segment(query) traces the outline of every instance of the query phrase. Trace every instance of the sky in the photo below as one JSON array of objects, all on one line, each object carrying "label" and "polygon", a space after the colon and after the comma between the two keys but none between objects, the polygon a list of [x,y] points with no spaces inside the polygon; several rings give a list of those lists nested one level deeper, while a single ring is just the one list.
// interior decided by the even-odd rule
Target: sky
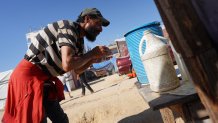
[{"label": "sky", "polygon": [[110,25],[107,27],[103,27],[103,30],[94,43],[86,43],[89,47],[93,47],[97,45],[108,45],[114,42],[115,39],[123,38],[126,33],[140,26],[154,21],[159,21],[162,25],[162,20],[156,7],[153,0],[6,0],[0,3],[0,40],[1,44],[0,49],[0,72],[6,71],[15,68],[18,63],[22,60],[27,49],[27,45],[26,34],[32,31],[37,30],[45,26],[49,23],[63,19],[68,19],[74,21],[84,8],[89,8],[94,7],[100,10],[103,16],[110,21]]}]

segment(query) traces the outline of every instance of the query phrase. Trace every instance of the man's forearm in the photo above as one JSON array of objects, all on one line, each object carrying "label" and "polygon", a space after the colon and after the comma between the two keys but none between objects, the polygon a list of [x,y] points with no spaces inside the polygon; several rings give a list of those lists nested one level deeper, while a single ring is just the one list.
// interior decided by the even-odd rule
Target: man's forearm
[{"label": "man's forearm", "polygon": [[71,70],[76,70],[80,69],[84,66],[89,66],[90,63],[89,62],[93,60],[94,57],[95,59],[95,54],[96,50],[94,53],[94,55],[92,51],[92,50],[88,52],[82,56],[75,56],[74,50],[71,47],[67,46],[62,46],[61,49],[62,63],[62,67],[65,72],[67,72]]},{"label": "man's forearm", "polygon": [[75,72],[75,73],[79,74],[83,73],[88,67],[90,67],[93,63],[91,59],[90,61],[80,68],[74,70]]},{"label": "man's forearm", "polygon": [[92,63],[92,57],[90,53],[89,52],[80,57],[74,58],[76,57],[72,58],[71,64],[70,62],[72,68],[75,70],[83,69],[84,68],[85,69],[89,67]]}]

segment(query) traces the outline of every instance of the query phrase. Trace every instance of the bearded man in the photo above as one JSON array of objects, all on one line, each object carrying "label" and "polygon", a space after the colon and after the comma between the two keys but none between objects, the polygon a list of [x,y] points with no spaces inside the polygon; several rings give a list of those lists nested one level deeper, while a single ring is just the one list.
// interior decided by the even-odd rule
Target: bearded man
[{"label": "bearded man", "polygon": [[[96,38],[102,31],[102,26],[107,27],[110,22],[104,18],[98,9],[94,8],[87,8],[82,11],[75,23],[69,20],[62,20],[49,24],[41,30],[39,30],[37,35],[31,40],[31,43],[24,57],[14,70],[9,80],[8,93],[4,115],[2,121],[4,123],[38,123],[47,122],[45,117],[49,117],[53,123],[69,123],[68,118],[60,106],[59,101],[64,99],[63,92],[63,86],[60,81],[55,77],[65,73],[72,70],[77,74],[83,73],[91,64],[96,63],[101,61],[101,59],[111,55],[109,48],[104,46],[97,46],[90,51],[84,54],[83,52],[84,48],[84,37],[93,42]],[[46,93],[49,92],[45,89],[51,89],[53,93]],[[48,97],[44,98],[44,91]],[[57,89],[57,93],[53,91]]]}]

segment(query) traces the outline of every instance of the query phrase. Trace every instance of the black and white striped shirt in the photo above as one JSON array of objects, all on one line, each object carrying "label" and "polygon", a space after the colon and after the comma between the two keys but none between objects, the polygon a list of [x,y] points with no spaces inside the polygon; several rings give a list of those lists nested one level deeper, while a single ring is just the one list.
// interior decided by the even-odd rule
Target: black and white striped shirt
[{"label": "black and white striped shirt", "polygon": [[24,58],[32,63],[37,65],[38,66],[46,73],[51,76],[56,76],[61,75],[65,73],[62,67],[61,53],[60,50],[61,46],[68,46],[72,48],[73,50],[73,55],[78,56],[83,54],[84,45],[84,41],[83,38],[79,38],[79,30],[80,28],[78,23],[67,20],[62,20],[49,24],[44,28],[41,30],[39,30],[38,34],[32,39],[29,48],[26,53]]}]

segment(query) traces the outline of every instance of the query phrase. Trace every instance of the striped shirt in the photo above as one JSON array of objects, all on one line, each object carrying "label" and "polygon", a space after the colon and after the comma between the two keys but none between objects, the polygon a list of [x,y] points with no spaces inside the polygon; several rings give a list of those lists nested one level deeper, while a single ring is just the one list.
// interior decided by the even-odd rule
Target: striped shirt
[{"label": "striped shirt", "polygon": [[66,72],[63,69],[62,65],[61,52],[60,50],[61,46],[68,46],[72,48],[73,50],[73,55],[78,56],[82,55],[83,53],[84,46],[84,42],[83,38],[79,38],[79,31],[80,27],[78,23],[67,20],[61,20],[50,24],[49,24],[44,28],[41,30],[39,30],[37,35],[33,38],[32,37],[31,43],[24,57],[27,60],[34,64],[35,64],[50,76],[56,76],[61,75]]}]

